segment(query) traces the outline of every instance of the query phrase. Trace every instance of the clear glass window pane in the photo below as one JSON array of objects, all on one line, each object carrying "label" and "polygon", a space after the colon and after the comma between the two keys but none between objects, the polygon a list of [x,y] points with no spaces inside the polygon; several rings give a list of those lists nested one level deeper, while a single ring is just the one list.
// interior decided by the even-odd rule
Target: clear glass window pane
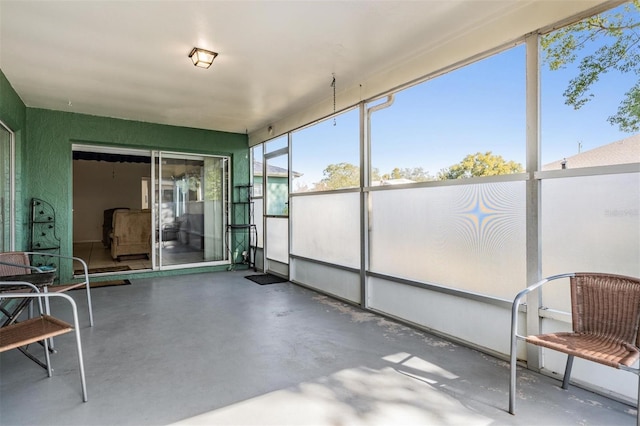
[{"label": "clear glass window pane", "polygon": [[293,185],[292,192],[324,191],[356,187],[360,187],[359,150],[359,109],[354,109],[292,133],[292,173]]},{"label": "clear glass window pane", "polygon": [[382,185],[514,173],[521,172],[525,163],[526,136],[525,105],[525,48],[521,45],[396,93],[395,102],[390,107],[374,112],[371,119],[372,185]]},{"label": "clear glass window pane", "polygon": [[288,216],[288,198],[289,194],[288,183],[289,176],[288,165],[288,154],[266,159],[266,187],[265,185],[266,197],[267,215],[276,216]]},{"label": "clear glass window pane", "polygon": [[[568,169],[640,162],[640,110],[637,103],[640,98],[640,48],[638,44],[637,28],[624,28],[631,22],[639,23],[640,10],[634,4],[628,3],[570,26],[552,32],[541,39],[541,104],[542,142],[541,149],[543,170]],[[611,26],[620,26],[621,30],[615,33],[606,29]],[[572,45],[580,46],[567,48]]]},{"label": "clear glass window pane", "polygon": [[252,169],[253,177],[252,175],[253,183],[253,197],[262,197],[263,193],[263,169],[264,157],[263,159],[264,144],[259,144],[261,145],[254,146],[251,150],[252,155],[251,156],[253,163]]},{"label": "clear glass window pane", "polygon": [[271,153],[279,149],[288,147],[288,138],[287,134],[286,134],[271,140],[264,143],[264,154]]},{"label": "clear glass window pane", "polygon": [[228,195],[227,189],[228,183],[228,162],[226,158],[218,157],[207,157],[165,154],[161,156],[159,164],[160,180],[157,184],[159,209],[158,238],[158,247],[162,266],[189,264],[213,261],[221,261],[227,259],[227,252],[225,248],[225,229],[227,218],[224,209]]}]

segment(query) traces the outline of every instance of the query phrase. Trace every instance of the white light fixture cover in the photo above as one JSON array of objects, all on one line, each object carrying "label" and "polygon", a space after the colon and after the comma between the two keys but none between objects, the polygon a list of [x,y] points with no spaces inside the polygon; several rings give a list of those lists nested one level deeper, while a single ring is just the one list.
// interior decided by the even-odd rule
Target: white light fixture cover
[{"label": "white light fixture cover", "polygon": [[199,48],[194,47],[191,51],[189,55],[192,61],[195,66],[205,68],[205,69],[210,67],[213,61],[218,54],[218,53],[211,51]]}]

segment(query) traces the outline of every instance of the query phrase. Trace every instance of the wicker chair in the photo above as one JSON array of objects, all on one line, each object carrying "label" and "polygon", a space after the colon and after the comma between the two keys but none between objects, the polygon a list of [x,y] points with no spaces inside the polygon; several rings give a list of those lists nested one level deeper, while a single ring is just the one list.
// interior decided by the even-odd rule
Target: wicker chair
[{"label": "wicker chair", "polygon": [[[640,369],[631,367],[640,357],[640,279],[626,276],[597,273],[572,273],[548,277],[522,291],[515,298],[512,306],[509,407],[509,412],[515,415],[516,375],[516,358],[517,340],[522,339],[529,343],[561,352],[568,355],[562,388],[568,388],[574,356],[633,373],[640,377]],[[538,335],[521,336],[517,334],[517,323],[520,300],[527,294],[546,283],[562,278],[569,278],[571,290],[572,332],[561,332]],[[640,426],[640,413],[636,420]]]},{"label": "wicker chair", "polygon": [[[0,280],[9,281],[27,281],[42,287],[44,292],[61,293],[77,288],[85,287],[88,307],[90,326],[94,326],[88,269],[86,262],[80,258],[40,252],[0,252]],[[72,260],[81,263],[83,267],[83,280],[77,283],[65,284],[56,284],[54,285],[46,280],[50,274],[40,268],[31,266],[29,256],[32,255]],[[48,299],[45,299],[45,310],[48,315],[49,307]]]}]

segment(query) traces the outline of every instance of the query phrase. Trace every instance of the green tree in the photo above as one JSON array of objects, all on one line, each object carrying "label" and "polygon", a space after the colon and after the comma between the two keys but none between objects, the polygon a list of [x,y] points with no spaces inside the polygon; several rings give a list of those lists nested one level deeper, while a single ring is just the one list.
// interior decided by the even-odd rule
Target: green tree
[{"label": "green tree", "polygon": [[501,155],[493,155],[491,151],[484,153],[479,152],[475,154],[469,154],[459,163],[442,170],[438,174],[438,180],[459,179],[482,176],[492,176],[523,172],[524,170],[521,164],[511,161],[505,161]]},{"label": "green tree", "polygon": [[415,167],[413,168],[394,168],[391,173],[382,175],[382,179],[402,179],[402,178],[411,180],[415,182],[423,182],[427,181],[434,180],[422,167]]},{"label": "green tree", "polygon": [[323,172],[323,178],[315,187],[316,190],[330,190],[348,188],[359,187],[360,183],[360,171],[359,167],[352,164],[343,162],[344,163],[331,164],[326,167]]},{"label": "green tree", "polygon": [[374,167],[373,169],[372,167],[371,175],[370,179],[375,182],[376,181],[380,181],[382,178],[379,168]]},{"label": "green tree", "polygon": [[[323,191],[359,187],[360,183],[360,168],[352,164],[344,163],[331,164],[326,167],[323,172],[323,179],[314,186],[314,190],[318,190]],[[374,182],[382,180],[406,178],[418,182],[433,180],[435,179],[424,171],[422,167],[414,168],[394,168],[390,174],[381,174],[378,168],[373,168],[371,174],[371,180]]]},{"label": "green tree", "polygon": [[[205,192],[204,196],[206,201],[218,200],[222,200],[223,196],[222,186],[223,188],[223,175],[221,171],[221,166],[223,160],[209,157],[205,157],[204,163],[205,165],[204,170],[205,168],[204,184]],[[192,184],[190,181],[190,187]],[[190,188],[192,190],[196,189]]]},{"label": "green tree", "polygon": [[[561,69],[576,61],[578,54],[584,47],[593,43],[599,46],[595,51],[583,57],[578,66],[578,75],[570,80],[568,87],[563,94],[566,104],[577,110],[594,97],[592,87],[604,73],[616,70],[622,73],[632,72],[640,77],[640,4],[640,0],[634,1],[612,11],[593,16],[576,23],[552,32],[541,38],[541,45],[545,56],[544,59],[551,70]],[[640,79],[635,84],[626,93],[615,114],[606,119],[613,125],[617,125],[622,132],[637,132],[640,128]]]}]

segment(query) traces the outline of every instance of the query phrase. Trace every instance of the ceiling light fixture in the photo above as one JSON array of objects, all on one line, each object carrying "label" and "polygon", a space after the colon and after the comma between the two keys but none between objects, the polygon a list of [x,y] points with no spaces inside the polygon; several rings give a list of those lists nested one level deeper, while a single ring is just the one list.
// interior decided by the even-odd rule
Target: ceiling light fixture
[{"label": "ceiling light fixture", "polygon": [[189,56],[192,60],[193,64],[198,67],[204,68],[206,69],[210,67],[213,61],[217,57],[218,53],[203,49],[194,47],[190,52]]}]

